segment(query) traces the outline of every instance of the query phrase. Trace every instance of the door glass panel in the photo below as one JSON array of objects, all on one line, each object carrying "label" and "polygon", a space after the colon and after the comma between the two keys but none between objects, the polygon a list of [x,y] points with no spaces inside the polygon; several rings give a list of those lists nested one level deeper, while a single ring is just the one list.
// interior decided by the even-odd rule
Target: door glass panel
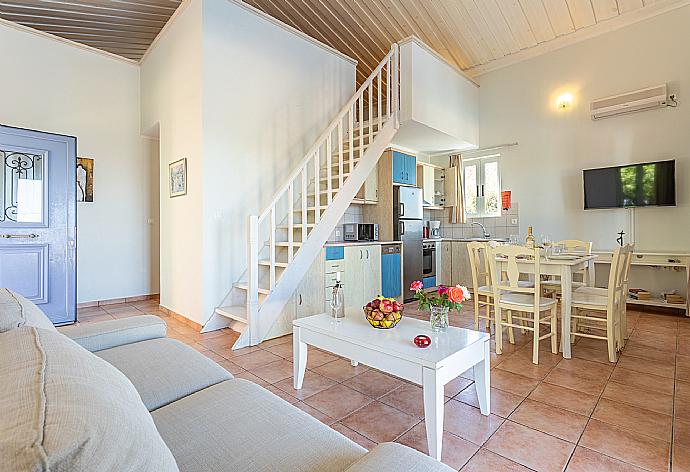
[{"label": "door glass panel", "polygon": [[478,212],[478,185],[477,164],[464,166],[464,180],[463,178],[464,186],[465,210],[466,215],[476,215]]},{"label": "door glass panel", "polygon": [[0,161],[2,165],[0,175],[0,222],[41,223],[43,219],[43,202],[45,159],[44,155],[5,150],[0,150]]},{"label": "door glass panel", "polygon": [[490,161],[483,164],[485,206],[486,216],[500,216],[500,181],[498,165],[498,161]]}]

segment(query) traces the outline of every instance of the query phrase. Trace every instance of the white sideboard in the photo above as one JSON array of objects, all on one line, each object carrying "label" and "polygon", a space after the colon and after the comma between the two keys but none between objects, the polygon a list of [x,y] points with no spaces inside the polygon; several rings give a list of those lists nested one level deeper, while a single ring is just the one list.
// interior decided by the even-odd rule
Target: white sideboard
[{"label": "white sideboard", "polygon": [[[690,254],[686,253],[656,252],[635,252],[633,256],[630,279],[630,288],[643,288],[652,292],[653,299],[647,300],[639,300],[628,298],[627,303],[632,304],[679,309],[685,312],[685,316],[690,316],[690,304],[688,298],[690,291]],[[612,251],[593,251],[599,256],[595,261],[598,267],[596,279],[598,286],[603,286],[607,283],[608,269],[602,266],[610,265],[612,257]],[[674,289],[687,300],[685,304],[677,304],[667,303],[661,296],[661,292]],[[605,274],[599,272],[606,269]]]}]

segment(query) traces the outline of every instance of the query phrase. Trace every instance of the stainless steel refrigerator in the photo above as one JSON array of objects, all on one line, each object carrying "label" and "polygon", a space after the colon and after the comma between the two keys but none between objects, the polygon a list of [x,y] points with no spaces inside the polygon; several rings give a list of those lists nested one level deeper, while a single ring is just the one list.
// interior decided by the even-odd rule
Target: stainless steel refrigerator
[{"label": "stainless steel refrigerator", "polygon": [[404,301],[412,300],[413,292],[409,291],[410,284],[416,280],[422,280],[423,268],[423,207],[422,203],[423,193],[422,189],[414,187],[395,186],[393,197],[393,218],[394,238],[403,242],[403,279]]}]

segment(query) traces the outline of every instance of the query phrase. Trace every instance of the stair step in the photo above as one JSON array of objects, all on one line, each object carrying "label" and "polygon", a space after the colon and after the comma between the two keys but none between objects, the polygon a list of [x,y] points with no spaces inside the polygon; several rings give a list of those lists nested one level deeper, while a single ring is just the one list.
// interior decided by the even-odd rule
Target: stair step
[{"label": "stair step", "polygon": [[[246,283],[238,283],[237,285],[236,283],[236,287],[243,290],[248,291],[248,284]],[[259,287],[258,290],[259,294],[268,295],[270,294],[270,290],[268,289]]]},{"label": "stair step", "polygon": [[[279,268],[287,268],[288,264],[287,262],[283,262],[275,261],[275,266]],[[270,260],[266,259],[267,260],[259,260],[259,265],[264,266],[270,267]]]},{"label": "stair step", "polygon": [[[324,210],[329,206],[327,205],[321,205],[317,207],[315,206],[308,206],[307,209],[308,213],[310,211],[314,211],[318,208],[320,210]],[[293,213],[301,213],[303,209],[299,208],[295,208],[294,210],[293,208]]]},{"label": "stair step", "polygon": [[[286,241],[284,242],[276,242],[275,245],[277,247],[289,247],[290,245],[290,243]],[[302,242],[299,242],[295,241],[291,244],[296,247],[300,247],[302,244]]]},{"label": "stair step", "polygon": [[[345,158],[343,162],[343,167],[348,166],[350,162],[348,156],[345,156]],[[330,166],[333,168],[339,168],[339,163],[340,162],[336,161]],[[352,162],[355,164],[361,160],[360,158],[354,158]],[[325,171],[327,169],[321,169],[321,171]]]},{"label": "stair step", "polygon": [[218,314],[232,319],[238,321],[242,322],[247,323],[247,307],[244,305],[234,305],[230,306],[218,307],[214,310]]},{"label": "stair step", "polygon": [[[339,175],[333,174],[335,175],[332,175],[330,180],[339,180]],[[327,176],[325,177],[320,178],[320,182],[326,182],[329,180]],[[344,181],[348,176],[349,178],[350,173],[346,173],[342,174]]]},{"label": "stair step", "polygon": [[[293,225],[293,229],[297,230],[301,230],[304,224],[300,223],[294,223]],[[279,229],[289,230],[289,225],[280,225],[276,227]],[[311,228],[315,227],[315,224],[311,223],[306,224],[306,228]],[[298,208],[299,212],[301,212],[301,208],[302,207]],[[315,196],[312,194],[308,194],[308,196]],[[328,192],[324,192],[324,194],[326,193]]]}]

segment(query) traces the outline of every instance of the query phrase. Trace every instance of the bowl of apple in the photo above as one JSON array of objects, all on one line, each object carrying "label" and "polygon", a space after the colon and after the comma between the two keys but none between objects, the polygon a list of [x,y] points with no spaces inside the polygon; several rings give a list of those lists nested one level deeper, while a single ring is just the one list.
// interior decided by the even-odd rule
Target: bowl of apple
[{"label": "bowl of apple", "polygon": [[402,313],[404,306],[394,298],[387,298],[379,296],[363,307],[366,318],[372,327],[380,329],[389,329],[395,327],[402,317]]}]

